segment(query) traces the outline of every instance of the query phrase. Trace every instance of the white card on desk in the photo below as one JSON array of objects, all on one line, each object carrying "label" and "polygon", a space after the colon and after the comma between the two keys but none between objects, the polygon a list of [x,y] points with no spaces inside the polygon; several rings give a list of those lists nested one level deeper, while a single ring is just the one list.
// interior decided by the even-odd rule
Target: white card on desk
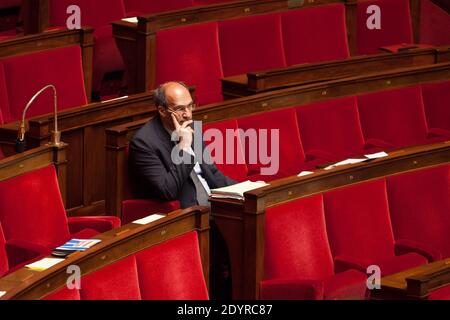
[{"label": "white card on desk", "polygon": [[133,221],[133,223],[143,225],[145,225],[158,220],[165,217],[166,215],[157,214],[153,214],[151,215],[146,217],[138,220]]}]

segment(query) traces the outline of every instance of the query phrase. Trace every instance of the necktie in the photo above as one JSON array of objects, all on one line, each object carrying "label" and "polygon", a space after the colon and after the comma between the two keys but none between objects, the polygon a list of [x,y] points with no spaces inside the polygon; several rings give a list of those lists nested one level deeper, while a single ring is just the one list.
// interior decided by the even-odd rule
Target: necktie
[{"label": "necktie", "polygon": [[199,205],[205,206],[209,206],[209,200],[208,202],[209,197],[205,189],[199,179],[194,169],[190,172],[190,176],[193,181],[195,185],[197,197],[197,201]]}]

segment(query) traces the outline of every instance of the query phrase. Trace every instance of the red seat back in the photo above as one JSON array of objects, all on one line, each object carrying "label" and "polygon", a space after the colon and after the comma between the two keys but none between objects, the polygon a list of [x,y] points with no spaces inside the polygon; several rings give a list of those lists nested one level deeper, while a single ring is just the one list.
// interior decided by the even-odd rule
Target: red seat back
[{"label": "red seat back", "polygon": [[196,87],[196,95],[197,101],[201,104],[206,104],[223,100],[222,99],[220,80],[223,76],[219,48],[217,23],[203,23],[177,28],[161,30],[156,35],[156,83],[160,84],[168,81],[172,81],[176,80],[185,82]]},{"label": "red seat back", "polygon": [[420,10],[420,42],[423,43],[438,46],[444,46],[450,44],[450,21],[449,14],[440,7],[435,4],[429,0],[422,0]]},{"label": "red seat back", "polygon": [[[368,0],[364,1],[358,1],[357,6],[357,49],[359,54],[367,54],[382,53],[377,49],[384,46],[405,43],[413,43],[412,24],[410,12],[409,0]],[[367,21],[372,14],[368,14],[367,10],[370,5],[375,5],[380,8],[381,22],[381,29],[369,29],[367,26]]]},{"label": "red seat back", "polygon": [[209,298],[203,272],[197,233],[194,231],[143,250],[134,255],[127,257],[90,274],[82,277],[80,292],[64,288],[51,295],[47,296],[47,299],[58,300],[74,299],[91,300],[204,300]]},{"label": "red seat back", "polygon": [[288,11],[281,14],[285,55],[287,64],[290,65],[345,59],[349,57],[349,52],[346,28],[345,7],[342,3],[324,6]]},{"label": "red seat back", "polygon": [[427,134],[428,132],[420,87],[416,86],[392,90],[381,91],[364,95],[358,97],[358,103],[362,129],[366,139],[380,139],[397,147],[403,147],[418,144],[426,143]]},{"label": "red seat back", "polygon": [[[238,119],[238,127],[248,133],[245,139],[241,140],[244,146],[247,166],[250,175],[257,174],[261,174],[261,168],[265,168],[270,166],[261,163],[261,159],[258,155],[256,160],[251,158],[252,153],[251,150],[258,150],[256,155],[265,154],[271,156],[273,161],[278,153],[279,168],[277,176],[287,176],[300,173],[302,164],[304,163],[305,158],[299,132],[295,109],[289,108],[244,117]],[[252,131],[256,135],[257,141],[252,140],[247,137],[252,137]],[[278,135],[278,142],[271,139],[272,133],[276,138]],[[267,144],[263,142],[263,137],[267,137]],[[265,150],[260,148],[261,144]],[[273,154],[271,154],[271,147],[272,149]],[[266,179],[270,179],[269,175]]]},{"label": "red seat back", "polygon": [[[27,103],[35,93],[47,85],[52,84],[56,87],[58,100],[58,109],[59,111],[73,107],[79,107],[87,104],[87,99],[84,86],[83,70],[81,56],[81,50],[79,46],[72,46],[62,48],[33,53],[21,56],[10,57],[3,60],[5,78],[9,104],[9,108],[3,114],[5,122],[11,122],[21,119],[23,111]],[[47,90],[36,99],[27,114],[27,117],[53,113],[53,91]]]},{"label": "red seat back", "polygon": [[450,81],[444,81],[444,82],[422,85],[422,91],[424,103],[425,110],[427,118],[428,128],[438,128],[448,130],[450,133],[450,110],[449,106],[450,102]]},{"label": "red seat back", "polygon": [[219,37],[220,47],[224,76],[229,76],[243,74],[252,71],[260,71],[275,68],[286,67],[283,46],[280,18],[279,14],[266,14],[228,20],[219,22]]},{"label": "red seat back", "polygon": [[420,170],[393,176],[387,178],[387,184],[391,216],[394,233],[397,239],[408,239],[417,241],[436,249],[442,253],[445,258],[450,257],[450,236],[448,230],[450,230],[450,165],[444,165],[438,167]]},{"label": "red seat back", "polygon": [[68,240],[69,236],[68,224],[66,214],[60,194],[55,168],[52,165],[44,168],[9,179],[0,182],[0,221],[3,227],[6,239],[15,239],[22,240],[48,247],[55,247]]},{"label": "red seat back", "polygon": [[[204,139],[213,160],[219,170],[227,176],[237,181],[243,181],[247,179],[248,169],[245,161],[245,157],[239,134],[237,134],[238,125],[236,119],[211,123],[203,125]],[[228,136],[233,132],[237,133],[231,143],[231,138],[227,138],[227,132],[228,130]],[[213,140],[216,137],[221,134],[223,138],[221,141]]]},{"label": "red seat back", "polygon": [[358,184],[328,192],[324,194],[325,213],[328,233],[332,252],[334,256],[339,256],[343,255],[352,258],[371,264],[373,262],[391,258],[394,257],[394,241],[389,213],[388,201],[386,190],[386,184],[384,179],[377,180]]},{"label": "red seat back", "polygon": [[3,231],[1,224],[0,225],[0,277],[1,277],[6,274],[9,269],[7,252],[6,251],[6,241],[4,236]]},{"label": "red seat back", "polygon": [[154,14],[173,10],[177,10],[189,7],[194,6],[194,0],[167,0],[163,1],[157,0],[124,0],[125,7],[127,12],[131,12],[139,14]]},{"label": "red seat back", "polygon": [[359,116],[355,97],[347,97],[345,98],[335,99],[304,106],[297,107],[297,118],[302,140],[303,147],[306,154],[314,150],[324,151],[334,156],[338,159],[342,159],[350,156],[361,155],[364,149],[364,140],[359,120]]},{"label": "red seat back", "polygon": [[6,83],[5,79],[3,63],[0,60],[0,125],[4,124],[4,120],[3,115],[5,112],[9,114],[9,105],[7,93]]},{"label": "red seat back", "polygon": [[333,274],[333,263],[327,236],[322,198],[322,194],[311,197],[300,199],[266,209],[265,234],[265,252],[264,257],[265,261],[264,276],[265,279],[294,279],[311,280],[327,278]]},{"label": "red seat back", "polygon": [[107,25],[112,22],[122,19],[126,16],[123,0],[94,0],[96,1],[88,0],[50,0],[49,4],[50,24],[58,26],[66,26],[67,19],[71,16],[67,12],[67,8],[72,5],[77,5],[81,11],[81,24],[84,26],[90,26],[95,28],[101,26]]}]

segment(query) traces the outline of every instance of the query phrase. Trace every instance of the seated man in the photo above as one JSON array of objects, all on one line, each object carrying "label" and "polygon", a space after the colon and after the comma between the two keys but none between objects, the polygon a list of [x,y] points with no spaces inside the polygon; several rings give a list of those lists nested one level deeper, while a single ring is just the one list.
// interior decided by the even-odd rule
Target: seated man
[{"label": "seated man", "polygon": [[[195,205],[208,205],[208,199],[211,189],[227,186],[237,183],[222,174],[214,164],[199,163],[192,149],[193,142],[192,115],[194,103],[188,89],[184,84],[177,82],[170,82],[162,85],[154,91],[154,98],[159,114],[142,127],[136,134],[130,144],[130,172],[135,194],[141,198],[151,198],[163,201],[179,200],[181,208],[185,208]],[[174,135],[179,138],[178,144],[172,139]],[[174,155],[180,156],[181,162],[173,158]]]},{"label": "seated man", "polygon": [[[192,122],[192,112],[195,106],[192,98],[188,89],[183,83],[175,82],[170,82],[162,85],[154,92],[154,98],[159,114],[143,126],[136,134],[130,144],[130,154],[129,158],[130,176],[134,186],[134,195],[144,198],[151,198],[163,201],[179,200],[181,209],[195,205],[209,205],[208,199],[211,189],[227,186],[237,182],[223,175],[214,164],[207,164],[206,160],[199,163],[198,158],[192,150],[194,131],[191,126]],[[212,264],[210,268],[210,299],[231,299],[231,278],[229,274],[229,266],[227,250],[225,242],[213,221],[210,232],[210,260]],[[201,131],[197,133],[201,138]],[[174,159],[174,156],[181,158]]]}]

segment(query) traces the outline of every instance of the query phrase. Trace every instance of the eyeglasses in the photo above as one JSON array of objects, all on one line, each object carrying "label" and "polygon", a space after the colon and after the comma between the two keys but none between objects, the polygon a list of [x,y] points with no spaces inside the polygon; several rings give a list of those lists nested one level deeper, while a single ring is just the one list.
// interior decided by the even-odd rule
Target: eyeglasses
[{"label": "eyeglasses", "polygon": [[183,105],[174,106],[173,108],[172,108],[168,106],[167,105],[167,109],[171,112],[175,113],[179,113],[187,111],[194,111],[197,105],[193,102],[188,105],[183,106]]}]

